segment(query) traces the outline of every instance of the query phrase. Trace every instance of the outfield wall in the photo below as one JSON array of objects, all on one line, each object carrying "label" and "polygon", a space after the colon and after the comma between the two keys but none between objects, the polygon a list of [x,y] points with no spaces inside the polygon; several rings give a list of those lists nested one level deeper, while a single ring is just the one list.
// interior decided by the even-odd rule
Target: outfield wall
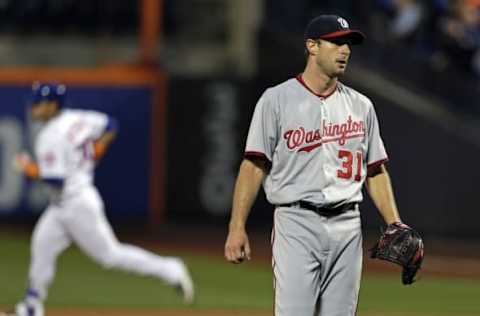
[{"label": "outfield wall", "polygon": [[163,116],[164,105],[161,101],[163,85],[165,81],[159,74],[132,68],[133,69],[101,69],[83,70],[75,69],[53,70],[49,69],[23,70],[0,70],[0,215],[4,218],[15,218],[26,219],[35,217],[44,207],[47,201],[43,186],[38,183],[27,180],[11,169],[11,161],[15,153],[24,150],[32,152],[32,141],[38,127],[28,116],[28,105],[32,81],[36,80],[61,82],[67,84],[67,107],[96,110],[104,112],[118,119],[120,126],[119,136],[99,165],[96,174],[96,182],[105,202],[108,216],[113,219],[137,219],[157,223],[161,222],[163,214],[163,171],[164,129]]},{"label": "outfield wall", "polygon": [[[98,109],[116,116],[121,122],[120,136],[98,169],[97,183],[106,200],[108,215],[113,219],[144,219],[156,225],[163,222],[202,225],[219,225],[225,227],[229,217],[234,183],[241,160],[250,120],[256,102],[265,88],[275,84],[270,77],[247,81],[225,78],[195,79],[170,78],[166,102],[158,102],[166,97],[165,80],[157,77],[128,82],[102,81],[95,77],[96,82],[65,80],[70,88],[71,103],[79,107]],[[476,204],[476,182],[480,177],[480,168],[476,167],[480,152],[480,148],[469,143],[458,134],[451,133],[405,110],[393,106],[373,92],[365,91],[375,103],[383,135],[390,158],[388,165],[402,218],[426,235],[450,237],[480,237],[477,223],[480,219]],[[35,215],[39,208],[37,189],[8,170],[10,157],[23,146],[28,146],[27,142],[30,124],[26,121],[24,108],[30,81],[13,84],[2,83],[0,70],[0,141],[1,145],[0,202],[0,214],[7,215]],[[249,219],[249,226],[271,227],[273,209],[261,192]],[[382,222],[378,213],[367,198],[362,207],[364,227],[377,231]]]},{"label": "outfield wall", "polygon": [[[168,178],[168,219],[180,222],[227,224],[230,210],[233,186],[241,159],[251,116],[256,102],[266,87],[276,84],[271,78],[260,78],[248,82],[218,78],[199,80],[172,79],[170,83],[169,99]],[[392,178],[399,208],[403,219],[426,235],[452,237],[480,237],[476,182],[480,179],[480,169],[477,165],[480,148],[471,144],[459,135],[451,133],[420,117],[403,109],[393,106],[373,92],[363,91],[370,96],[375,104],[380,122],[382,134],[390,159],[387,166]],[[249,218],[249,226],[271,227],[273,207],[266,202],[261,193]],[[367,197],[362,207],[364,227],[378,231],[383,221]]]}]

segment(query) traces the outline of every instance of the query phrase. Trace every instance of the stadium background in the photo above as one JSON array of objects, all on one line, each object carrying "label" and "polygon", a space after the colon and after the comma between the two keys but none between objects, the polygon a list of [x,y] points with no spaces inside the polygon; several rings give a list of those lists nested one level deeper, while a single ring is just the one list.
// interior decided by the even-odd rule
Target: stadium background
[{"label": "stadium background", "polygon": [[[73,107],[101,110],[117,117],[121,125],[120,136],[98,168],[96,183],[106,202],[107,214],[121,240],[139,243],[160,253],[186,256],[197,282],[198,302],[191,308],[184,308],[168,288],[151,280],[137,279],[114,271],[102,272],[74,248],[63,255],[47,306],[49,313],[66,314],[110,313],[132,315],[201,315],[270,314],[272,301],[269,238],[272,210],[262,195],[256,203],[248,223],[253,241],[254,261],[238,268],[230,266],[221,259],[233,187],[253,106],[264,89],[303,71],[302,31],[307,20],[322,12],[339,13],[366,32],[369,41],[362,47],[355,47],[345,82],[368,95],[374,101],[389,155],[389,168],[402,218],[423,233],[427,249],[422,281],[410,288],[401,287],[397,268],[367,260],[359,308],[360,315],[480,315],[480,305],[475,295],[480,289],[480,235],[476,185],[480,177],[480,105],[478,101],[480,73],[480,24],[478,0],[447,1],[374,1],[202,0],[82,1],[26,0],[0,1],[0,306],[8,307],[21,297],[26,283],[29,232],[47,201],[41,185],[24,180],[9,168],[14,153],[30,149],[36,125],[29,119],[27,109],[31,83],[35,80],[64,82],[68,87],[68,103]],[[361,210],[367,248],[378,234],[381,219],[367,198]],[[473,35],[468,47],[448,32],[450,23],[463,26]],[[477,11],[475,23],[467,15]]]}]

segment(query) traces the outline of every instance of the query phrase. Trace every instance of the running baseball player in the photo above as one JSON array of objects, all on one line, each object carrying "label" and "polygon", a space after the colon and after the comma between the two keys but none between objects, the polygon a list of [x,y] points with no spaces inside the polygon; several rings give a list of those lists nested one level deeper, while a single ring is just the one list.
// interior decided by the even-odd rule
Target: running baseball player
[{"label": "running baseball player", "polygon": [[44,316],[43,302],[47,297],[48,288],[54,277],[57,257],[74,242],[86,255],[106,268],[116,268],[141,275],[157,278],[178,289],[183,296],[185,303],[192,303],[194,296],[194,289],[190,275],[185,264],[180,258],[159,256],[137,247],[119,243],[106,218],[103,201],[93,183],[93,176],[95,167],[117,135],[117,123],[114,118],[98,112],[62,108],[66,92],[64,85],[42,84],[34,84],[31,111],[32,117],[45,123],[35,142],[35,162],[24,155],[18,155],[15,160],[15,166],[29,178],[43,181],[48,184],[51,195],[50,204],[40,218],[34,230],[31,243],[31,259],[29,271],[29,286],[25,298],[16,305],[15,311],[5,315],[30,316]]},{"label": "running baseball player", "polygon": [[275,206],[272,240],[272,264],[274,276],[274,312],[276,316],[352,316],[356,313],[362,266],[362,237],[359,204],[362,200],[361,186],[366,182],[367,189],[385,222],[389,224],[401,222],[397,209],[389,176],[384,165],[387,160],[387,154],[380,136],[379,126],[372,102],[364,95],[341,83],[338,78],[345,73],[351,52],[350,46],[362,43],[364,34],[351,28],[344,18],[334,15],[321,15],[312,20],[306,28],[304,36],[307,61],[304,71],[296,77],[266,90],[256,105],[247,139],[244,159],[241,164],[235,187],[229,230],[225,245],[225,257],[229,262],[238,263],[251,258],[251,250],[246,229],[246,220],[262,183],[269,202]]}]

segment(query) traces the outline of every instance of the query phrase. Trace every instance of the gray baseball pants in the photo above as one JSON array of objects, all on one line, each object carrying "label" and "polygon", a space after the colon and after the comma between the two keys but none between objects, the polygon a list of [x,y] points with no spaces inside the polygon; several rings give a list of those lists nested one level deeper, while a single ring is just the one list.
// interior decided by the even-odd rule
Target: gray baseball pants
[{"label": "gray baseball pants", "polygon": [[302,209],[298,206],[277,207],[274,214],[274,225],[272,233],[272,262],[274,277],[274,316],[352,316],[356,314],[362,267],[362,238],[360,214],[358,208],[332,217],[322,216],[310,210]]}]

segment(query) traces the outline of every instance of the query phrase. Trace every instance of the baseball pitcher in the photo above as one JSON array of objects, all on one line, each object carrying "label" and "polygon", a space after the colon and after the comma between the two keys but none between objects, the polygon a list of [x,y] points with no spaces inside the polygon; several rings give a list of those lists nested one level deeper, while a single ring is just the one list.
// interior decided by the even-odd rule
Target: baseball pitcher
[{"label": "baseball pitcher", "polygon": [[225,245],[225,257],[229,262],[238,263],[251,258],[251,250],[245,226],[251,207],[262,184],[269,202],[275,206],[272,240],[272,264],[274,276],[274,315],[279,316],[352,316],[356,314],[362,267],[362,237],[359,204],[362,200],[361,190],[364,183],[386,224],[400,224],[401,220],[396,205],[389,176],[384,165],[388,158],[382,139],[375,110],[369,98],[337,80],[345,73],[351,53],[350,46],[362,43],[364,36],[360,31],[350,29],[347,20],[335,15],[321,15],[310,22],[306,28],[304,37],[307,62],[304,72],[295,77],[265,91],[256,105],[246,143],[245,156],[240,168],[235,187],[229,231]]}]

